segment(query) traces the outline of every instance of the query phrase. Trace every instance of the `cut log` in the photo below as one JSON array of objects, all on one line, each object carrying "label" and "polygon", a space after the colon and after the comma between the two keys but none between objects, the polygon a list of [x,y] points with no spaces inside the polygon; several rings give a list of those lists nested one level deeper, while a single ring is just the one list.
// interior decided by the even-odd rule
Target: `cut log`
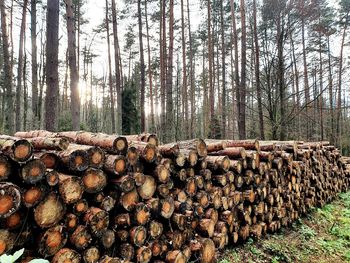
[{"label": "cut log", "polygon": [[61,158],[62,162],[66,169],[67,169],[74,172],[79,172],[83,171],[87,169],[89,164],[89,157],[86,151],[82,150],[79,149],[79,145],[72,144],[64,151],[56,152],[57,155]]},{"label": "cut log", "polygon": [[149,163],[153,162],[156,160],[157,156],[157,147],[149,143],[139,142],[132,142],[130,145],[130,147],[132,147],[136,148],[139,154],[140,158]]},{"label": "cut log", "polygon": [[179,144],[177,143],[168,143],[170,144],[159,145],[158,148],[159,153],[164,157],[169,158],[177,157],[180,152]]},{"label": "cut log", "polygon": [[20,139],[18,138],[5,135],[0,135],[0,148],[3,154],[4,154],[9,157],[13,160],[20,163],[23,163],[27,161],[32,157],[33,153],[33,147],[29,141],[24,139]]},{"label": "cut log", "polygon": [[45,190],[43,187],[39,186],[32,186],[24,191],[22,197],[23,202],[26,207],[29,208],[36,206],[45,196]]},{"label": "cut log", "polygon": [[226,156],[207,156],[206,159],[207,165],[210,170],[217,170],[228,171],[230,167],[230,161],[228,157]]},{"label": "cut log", "polygon": [[94,168],[90,168],[85,171],[83,178],[82,176],[82,182],[84,186],[85,191],[88,193],[97,193],[104,189],[107,184],[107,177],[103,171],[99,169]]},{"label": "cut log", "polygon": [[163,224],[154,220],[153,219],[150,223],[148,228],[148,232],[151,238],[156,239],[157,239],[162,235],[163,231]]},{"label": "cut log", "polygon": [[175,208],[174,199],[172,197],[168,197],[164,199],[161,199],[160,202],[160,206],[161,216],[167,219],[171,218],[171,217],[173,213]]},{"label": "cut log", "polygon": [[187,259],[185,255],[179,250],[175,250],[167,253],[166,257],[166,261],[170,263],[186,263],[187,261]]},{"label": "cut log", "polygon": [[31,143],[33,147],[36,151],[41,150],[65,150],[68,148],[69,144],[70,143],[68,139],[64,137],[34,137],[32,138],[28,138],[27,140]]},{"label": "cut log", "polygon": [[46,230],[42,237],[40,238],[39,247],[39,253],[44,257],[48,257],[52,256],[65,246],[66,243],[68,238],[68,235],[63,226],[58,225],[50,228]]},{"label": "cut log", "polygon": [[138,263],[146,263],[150,262],[150,261],[152,257],[152,252],[150,248],[146,246],[141,246],[143,247],[138,248],[136,252],[136,256],[137,260]]},{"label": "cut log", "polygon": [[77,227],[79,223],[79,219],[76,215],[72,213],[67,213],[69,214],[66,214],[65,219],[65,226],[68,232],[73,232]]},{"label": "cut log", "polygon": [[129,192],[135,189],[135,181],[134,177],[133,177],[129,175],[125,175],[116,179],[112,179],[110,182],[117,187],[115,188],[119,190],[122,192]]},{"label": "cut log", "polygon": [[205,141],[201,139],[195,139],[191,140],[183,141],[178,142],[180,149],[184,149],[191,150],[195,151],[198,155],[198,156],[202,158],[207,156],[207,147]]},{"label": "cut log", "polygon": [[145,243],[147,236],[147,232],[145,228],[146,227],[140,226],[134,226],[130,231],[130,237],[131,241],[135,246],[140,247]]},{"label": "cut log", "polygon": [[215,261],[215,246],[214,242],[210,239],[209,238],[205,238],[200,241],[200,262],[203,263],[210,263]]},{"label": "cut log", "polygon": [[51,187],[53,187],[57,185],[59,181],[59,173],[56,171],[51,169],[47,169],[45,175],[47,184]]},{"label": "cut log", "polygon": [[92,234],[98,237],[100,237],[107,228],[109,224],[109,216],[107,212],[99,208],[95,207],[90,207],[87,211],[84,217],[84,220],[89,227],[91,231]]},{"label": "cut log", "polygon": [[145,175],[143,184],[138,187],[137,190],[138,193],[142,199],[147,200],[152,198],[156,190],[157,186],[155,180],[152,176]]},{"label": "cut log", "polygon": [[126,166],[126,159],[124,156],[118,155],[106,155],[106,157],[104,163],[103,168],[106,172],[117,175],[121,175],[125,173],[127,167]]},{"label": "cut log", "polygon": [[67,175],[61,173],[60,175],[59,173],[59,192],[62,199],[65,204],[71,204],[76,202],[81,199],[84,191],[83,184],[81,178],[75,176],[71,176]]},{"label": "cut log", "polygon": [[128,147],[128,143],[125,137],[121,136],[117,136],[100,133],[93,133],[82,131],[75,132],[74,130],[70,132],[60,132],[59,135],[70,138],[76,143],[79,144],[97,146],[103,149],[116,154],[126,154]]},{"label": "cut log", "polygon": [[47,169],[56,169],[59,163],[59,159],[60,160],[56,153],[51,151],[46,151],[44,152],[36,152],[34,153],[34,157],[41,160],[45,165]]},{"label": "cut log", "polygon": [[10,162],[6,156],[2,155],[0,155],[0,182],[9,179],[9,177],[12,171],[12,166]]},{"label": "cut log", "polygon": [[108,229],[104,231],[100,240],[102,245],[105,249],[108,249],[112,247],[115,243],[115,232],[113,230],[109,229]]},{"label": "cut log", "polygon": [[125,209],[130,212],[131,211],[133,210],[139,201],[139,195],[137,190],[135,189],[132,191],[127,193],[123,193],[120,200],[121,203],[124,208]]},{"label": "cut log", "polygon": [[88,209],[89,206],[87,201],[84,199],[82,199],[80,200],[74,204],[73,209],[74,213],[78,215],[84,214]]},{"label": "cut log", "polygon": [[45,164],[40,160],[38,159],[33,159],[28,162],[22,166],[21,170],[20,175],[24,182],[25,182],[29,184],[34,184],[40,181],[44,178],[46,170]]},{"label": "cut log", "polygon": [[129,243],[122,243],[119,248],[119,253],[122,259],[127,260],[125,261],[130,261],[134,258],[135,250],[133,246]]},{"label": "cut log", "polygon": [[227,146],[227,144],[225,140],[224,140],[206,139],[205,142],[207,146],[207,151],[208,153],[215,152],[222,150],[224,150]]},{"label": "cut log", "polygon": [[42,228],[48,228],[53,226],[57,224],[63,217],[65,213],[65,205],[57,195],[51,192],[45,199],[38,204],[34,211],[34,218],[37,224]]},{"label": "cut log", "polygon": [[51,262],[54,263],[67,263],[65,262],[74,263],[80,263],[81,261],[81,257],[79,253],[74,250],[67,248],[62,248],[56,253]]},{"label": "cut log", "polygon": [[159,142],[158,138],[156,134],[144,133],[143,134],[133,135],[128,135],[124,136],[127,140],[132,142],[133,141],[146,142],[156,146],[158,146]]},{"label": "cut log", "polygon": [[245,148],[241,147],[229,147],[222,150],[216,152],[212,152],[211,155],[220,156],[227,156],[231,159],[238,159],[240,158],[245,159],[246,157],[246,152]]},{"label": "cut log", "polygon": [[94,246],[93,246],[89,248],[85,250],[84,249],[83,256],[83,261],[86,263],[97,263],[100,258],[100,252],[98,248]]},{"label": "cut log", "polygon": [[3,183],[0,183],[0,218],[6,218],[13,214],[14,213],[20,208],[21,204],[21,197],[20,190],[18,186],[14,184],[5,182],[1,182]]},{"label": "cut log", "polygon": [[226,141],[227,147],[242,147],[246,149],[247,150],[253,150],[260,151],[260,145],[258,140],[228,140]]}]

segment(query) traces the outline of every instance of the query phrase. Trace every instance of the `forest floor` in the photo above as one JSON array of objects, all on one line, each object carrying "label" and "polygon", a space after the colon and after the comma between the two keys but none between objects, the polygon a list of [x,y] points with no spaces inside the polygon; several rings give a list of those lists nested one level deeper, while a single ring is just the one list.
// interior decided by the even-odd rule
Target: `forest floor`
[{"label": "forest floor", "polygon": [[245,243],[241,245],[227,249],[220,257],[219,263],[239,262],[256,263],[269,262],[273,263],[284,262],[333,263],[350,262],[350,192],[340,194],[338,198],[331,203],[326,205],[322,208],[315,208],[309,215],[302,218],[293,224],[290,228],[284,229],[277,233],[269,235],[259,240],[250,239]]}]

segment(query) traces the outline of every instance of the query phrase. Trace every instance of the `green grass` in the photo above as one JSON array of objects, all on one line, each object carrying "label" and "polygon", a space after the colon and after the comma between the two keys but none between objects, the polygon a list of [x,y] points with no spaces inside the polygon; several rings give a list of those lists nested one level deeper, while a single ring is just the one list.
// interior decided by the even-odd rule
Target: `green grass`
[{"label": "green grass", "polygon": [[219,261],[220,263],[237,262],[254,262],[261,263],[265,262],[278,263],[284,262],[288,263],[296,262],[327,263],[350,262],[350,192],[340,194],[338,199],[326,205],[322,208],[318,208],[311,211],[309,215],[296,221],[290,228],[284,229],[277,233],[267,236],[260,240],[254,240],[250,239],[245,243],[226,250]]}]

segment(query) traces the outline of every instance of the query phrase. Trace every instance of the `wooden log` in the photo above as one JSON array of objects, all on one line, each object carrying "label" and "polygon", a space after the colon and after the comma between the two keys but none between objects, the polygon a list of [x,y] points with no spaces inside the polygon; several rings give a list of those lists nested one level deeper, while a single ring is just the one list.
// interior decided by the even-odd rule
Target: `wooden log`
[{"label": "wooden log", "polygon": [[79,150],[80,146],[79,145],[71,144],[67,149],[63,151],[57,152],[56,153],[60,158],[65,168],[71,171],[75,172],[79,172],[84,171],[88,168],[89,162],[89,158],[87,152],[84,150]]},{"label": "wooden log", "polygon": [[211,263],[215,261],[215,245],[212,239],[206,238],[205,238],[200,241],[200,253],[199,251],[200,258],[200,262],[203,263]]},{"label": "wooden log", "polygon": [[231,170],[239,174],[242,172],[242,162],[239,160],[230,160],[230,170]]},{"label": "wooden log", "polygon": [[207,151],[208,153],[215,152],[222,150],[225,150],[223,149],[227,148],[227,142],[224,140],[218,140],[210,139],[206,139],[205,142],[207,146]]},{"label": "wooden log", "polygon": [[134,177],[133,177],[129,175],[125,175],[116,179],[113,179],[109,182],[112,183],[115,187],[122,192],[129,192],[135,189],[135,181]]},{"label": "wooden log", "polygon": [[148,200],[152,198],[156,190],[157,186],[155,180],[152,176],[145,175],[143,184],[141,184],[138,188],[137,186],[137,191],[141,198],[145,200]]},{"label": "wooden log", "polygon": [[247,150],[253,150],[260,151],[260,144],[258,140],[227,140],[226,143],[228,148],[231,147],[242,147],[246,149]]},{"label": "wooden log", "polygon": [[166,197],[168,198],[161,199],[160,202],[160,211],[161,216],[167,219],[171,218],[172,215],[175,209],[174,199],[171,197]]},{"label": "wooden log", "polygon": [[30,188],[26,189],[25,190],[22,195],[22,200],[25,207],[30,208],[35,206],[44,198],[45,194],[45,189],[41,186],[31,186]]},{"label": "wooden log", "polygon": [[121,204],[124,208],[125,209],[130,212],[130,211],[134,210],[135,207],[139,201],[139,195],[137,190],[135,188],[134,190],[126,193],[123,193],[120,199]]},{"label": "wooden log", "polygon": [[12,171],[12,165],[8,158],[5,155],[1,154],[0,155],[0,182],[3,181],[8,180],[10,175]]},{"label": "wooden log", "polygon": [[192,140],[182,141],[178,142],[180,149],[183,149],[192,150],[196,152],[200,158],[206,157],[207,155],[207,147],[205,141],[197,138]]},{"label": "wooden log", "polygon": [[65,220],[64,218],[65,224],[65,228],[66,226],[67,231],[71,233],[72,232],[76,229],[79,224],[79,220],[78,216],[72,213],[69,213],[65,215]]},{"label": "wooden log", "polygon": [[63,263],[67,262],[72,263],[80,263],[81,261],[81,257],[79,253],[72,249],[66,248],[62,248],[56,253],[51,262],[54,263]]},{"label": "wooden log", "polygon": [[187,261],[187,259],[185,255],[179,250],[172,250],[174,251],[169,251],[166,256],[166,262],[173,263],[186,263]]},{"label": "wooden log", "polygon": [[49,257],[55,255],[58,251],[64,247],[67,241],[68,237],[68,235],[63,226],[59,225],[50,228],[46,230],[40,239],[38,252],[44,257]]},{"label": "wooden log", "polygon": [[21,163],[23,163],[27,161],[32,158],[33,152],[33,147],[29,141],[24,139],[20,139],[18,138],[5,135],[0,135],[0,149],[4,155],[8,156],[10,158],[16,162]]},{"label": "wooden log", "polygon": [[90,207],[84,216],[84,220],[89,226],[90,230],[92,234],[98,237],[100,237],[107,228],[109,224],[109,214],[105,211],[99,208],[95,207]]},{"label": "wooden log", "polygon": [[84,199],[82,199],[80,200],[74,204],[73,209],[74,213],[78,215],[84,214],[88,209],[89,206],[87,201]]},{"label": "wooden log", "polygon": [[147,237],[147,232],[145,227],[141,226],[134,226],[130,231],[130,237],[132,244],[133,244],[138,247],[142,247],[145,242]]},{"label": "wooden log", "polygon": [[14,213],[20,208],[21,204],[21,197],[20,190],[18,186],[14,184],[6,182],[2,182],[1,184],[0,182],[0,218],[6,218],[8,217]]},{"label": "wooden log", "polygon": [[9,230],[14,230],[20,228],[23,224],[23,220],[21,219],[25,216],[23,212],[24,211],[19,210],[9,216],[1,221],[1,228]]},{"label": "wooden log", "polygon": [[159,142],[158,138],[156,134],[144,133],[143,134],[131,135],[127,135],[123,136],[127,139],[128,143],[130,141],[136,141],[149,143],[153,145],[158,146]]},{"label": "wooden log", "polygon": [[85,171],[83,176],[82,178],[82,182],[84,186],[85,191],[88,193],[97,193],[104,189],[106,187],[107,183],[107,177],[103,171],[99,169],[94,168],[90,168]]},{"label": "wooden log", "polygon": [[136,258],[138,263],[146,263],[150,262],[150,261],[152,257],[152,252],[150,248],[146,246],[141,246],[143,247],[138,248],[136,252]]},{"label": "wooden log", "polygon": [[113,230],[109,229],[106,229],[102,234],[100,241],[104,249],[110,249],[114,245],[116,240],[115,236],[115,232]]},{"label": "wooden log", "polygon": [[138,203],[136,206],[134,214],[133,219],[134,220],[136,225],[146,225],[150,219],[151,214],[150,211],[149,207],[143,203]]},{"label": "wooden log", "polygon": [[66,138],[64,137],[33,137],[26,139],[32,144],[33,148],[37,151],[44,150],[66,150],[71,142]]},{"label": "wooden log", "polygon": [[72,131],[68,132],[63,132],[57,133],[61,136],[67,137],[72,139],[75,143],[79,144],[97,146],[112,153],[118,154],[122,154],[122,155],[126,154],[128,147],[128,143],[125,137],[121,136],[109,135],[101,133],[94,133],[82,131]]},{"label": "wooden log", "polygon": [[222,156],[227,156],[231,159],[237,159],[241,158],[245,159],[246,157],[246,149],[242,147],[228,147],[223,150],[222,150],[216,152],[212,152],[211,155]]},{"label": "wooden log", "polygon": [[105,160],[103,164],[103,168],[106,172],[117,175],[121,175],[125,173],[127,168],[126,162],[126,158],[124,156],[120,155],[106,155]]},{"label": "wooden log", "polygon": [[44,151],[40,152],[36,152],[34,153],[34,157],[41,160],[45,165],[47,169],[56,169],[59,163],[60,159],[55,152],[51,151]]},{"label": "wooden log", "polygon": [[37,159],[33,159],[24,164],[21,168],[20,176],[24,182],[30,184],[34,184],[40,181],[44,178],[46,170],[46,168],[44,164],[41,160]]},{"label": "wooden log", "polygon": [[36,207],[34,211],[34,218],[36,223],[42,228],[48,228],[53,226],[57,224],[63,217],[65,213],[65,206],[60,197],[59,197],[55,194],[52,191],[48,196],[43,199]]},{"label": "wooden log", "polygon": [[163,183],[167,183],[168,182],[170,178],[170,174],[169,169],[167,169],[164,165],[160,164],[161,165],[157,165],[154,171],[154,176],[157,178],[159,182]]},{"label": "wooden log", "polygon": [[81,179],[80,177],[72,176],[60,173],[59,176],[59,192],[62,199],[65,204],[71,204],[76,202],[81,199],[84,192],[83,184]]},{"label": "wooden log", "polygon": [[136,148],[139,154],[140,158],[149,163],[151,163],[155,161],[157,157],[157,147],[151,144],[142,142],[132,142],[130,145],[130,147],[132,147]]},{"label": "wooden log", "polygon": [[119,248],[119,254],[123,260],[130,261],[134,258],[135,252],[135,250],[133,246],[129,243],[122,243]]},{"label": "wooden log", "polygon": [[149,236],[153,239],[157,239],[162,235],[163,231],[163,224],[154,220],[151,220],[149,226],[148,225],[148,230]]},{"label": "wooden log", "polygon": [[97,263],[100,258],[100,252],[98,248],[94,246],[92,246],[85,250],[84,249],[83,256],[83,261],[86,263]]},{"label": "wooden log", "polygon": [[104,198],[100,204],[100,208],[108,212],[109,212],[115,207],[116,201],[113,197],[109,196],[108,196],[104,197]]},{"label": "wooden log", "polygon": [[11,232],[6,229],[0,229],[0,255],[2,255],[6,253],[7,252],[12,250],[15,244],[16,236],[15,234]]},{"label": "wooden log", "polygon": [[212,170],[217,170],[228,171],[230,167],[230,161],[228,157],[226,156],[207,156],[206,159],[208,166],[209,169]]}]

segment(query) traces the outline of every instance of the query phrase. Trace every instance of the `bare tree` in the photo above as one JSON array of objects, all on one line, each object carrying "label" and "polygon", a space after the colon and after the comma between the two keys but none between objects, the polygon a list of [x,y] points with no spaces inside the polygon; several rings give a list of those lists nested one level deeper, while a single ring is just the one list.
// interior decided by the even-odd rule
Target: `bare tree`
[{"label": "bare tree", "polygon": [[46,89],[45,112],[45,128],[50,131],[53,131],[57,129],[57,110],[58,102],[57,100],[59,92],[58,65],[58,50],[59,42],[58,38],[59,20],[59,0],[47,0],[47,33],[46,56],[46,83],[47,91]]}]

